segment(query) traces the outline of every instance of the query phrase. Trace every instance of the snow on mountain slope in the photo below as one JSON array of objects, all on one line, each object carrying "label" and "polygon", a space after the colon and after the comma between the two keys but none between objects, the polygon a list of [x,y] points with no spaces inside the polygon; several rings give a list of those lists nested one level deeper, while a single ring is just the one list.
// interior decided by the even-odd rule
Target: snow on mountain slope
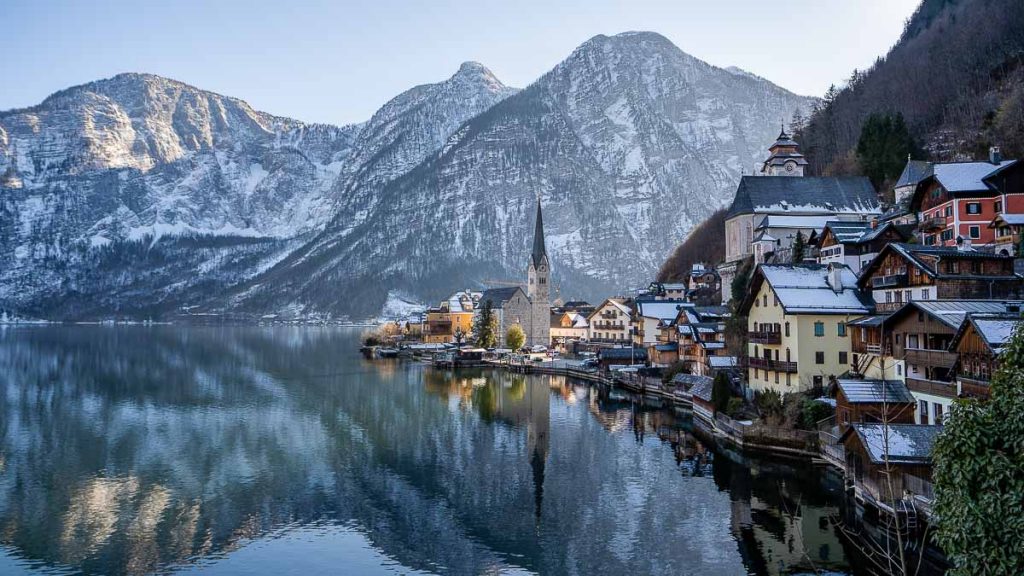
[{"label": "snow on mountain slope", "polygon": [[362,195],[357,183],[335,220],[348,226],[329,226],[314,240],[249,285],[233,302],[244,308],[264,308],[286,300],[308,310],[356,310],[370,312],[383,303],[382,285],[433,300],[456,288],[475,285],[485,278],[521,278],[529,251],[535,198],[542,198],[556,283],[562,295],[595,298],[647,281],[664,258],[695,224],[729,200],[741,173],[763,157],[782,119],[810,106],[811,99],[795,95],[764,80],[720,69],[687,55],[662,36],[652,33],[628,33],[592,38],[531,86],[505,99],[461,126],[439,151],[403,175]]}]

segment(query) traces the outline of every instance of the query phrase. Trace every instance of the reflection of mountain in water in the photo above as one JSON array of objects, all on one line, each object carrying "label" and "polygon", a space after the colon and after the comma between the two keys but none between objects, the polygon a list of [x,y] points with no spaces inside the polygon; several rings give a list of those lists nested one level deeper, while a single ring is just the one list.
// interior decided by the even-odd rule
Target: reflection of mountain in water
[{"label": "reflection of mountain in water", "polygon": [[734,540],[733,506],[721,480],[681,475],[674,459],[695,449],[666,450],[661,442],[636,443],[631,433],[608,433],[592,413],[598,392],[556,379],[483,373],[454,377],[412,364],[364,361],[355,354],[356,333],[333,329],[293,328],[104,328],[80,327],[0,331],[0,543],[31,559],[77,567],[88,573],[136,573],[224,553],[282,527],[330,521],[355,525],[381,553],[408,568],[459,574],[488,572],[516,566],[543,573],[746,573]]}]

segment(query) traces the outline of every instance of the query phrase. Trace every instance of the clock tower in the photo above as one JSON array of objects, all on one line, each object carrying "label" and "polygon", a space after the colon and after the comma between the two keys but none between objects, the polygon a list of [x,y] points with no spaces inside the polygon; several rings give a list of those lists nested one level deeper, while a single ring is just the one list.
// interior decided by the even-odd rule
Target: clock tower
[{"label": "clock tower", "polygon": [[804,168],[808,163],[799,150],[799,144],[788,135],[783,127],[777,139],[769,149],[770,155],[762,164],[761,175],[770,176],[804,176]]},{"label": "clock tower", "polygon": [[523,326],[527,336],[527,344],[531,346],[541,345],[550,346],[550,263],[546,253],[541,203],[538,198],[532,251],[527,272],[528,278],[527,295],[530,300],[531,310],[529,326]]}]

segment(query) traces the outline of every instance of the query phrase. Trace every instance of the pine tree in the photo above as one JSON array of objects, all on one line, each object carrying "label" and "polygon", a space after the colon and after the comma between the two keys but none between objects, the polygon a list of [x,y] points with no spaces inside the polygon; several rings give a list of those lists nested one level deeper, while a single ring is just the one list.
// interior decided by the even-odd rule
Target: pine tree
[{"label": "pine tree", "polygon": [[921,153],[910,134],[902,114],[893,115],[885,114],[871,114],[864,122],[856,148],[856,157],[863,172],[876,188],[882,188],[885,183],[894,181],[901,173],[908,157],[920,156]]},{"label": "pine tree", "polygon": [[492,302],[486,299],[481,307],[480,313],[476,317],[474,328],[474,333],[476,337],[476,343],[478,347],[489,349],[495,347],[497,340],[496,330],[497,331],[496,319],[493,313]]},{"label": "pine tree", "polygon": [[798,264],[803,262],[805,254],[805,241],[801,231],[798,230],[791,248],[792,258],[792,262]]}]

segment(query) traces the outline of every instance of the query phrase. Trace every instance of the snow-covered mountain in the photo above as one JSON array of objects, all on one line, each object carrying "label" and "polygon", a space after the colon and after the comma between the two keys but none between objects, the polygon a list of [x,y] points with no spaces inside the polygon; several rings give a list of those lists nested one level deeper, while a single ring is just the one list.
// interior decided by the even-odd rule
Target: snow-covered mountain
[{"label": "snow-covered mountain", "polygon": [[335,221],[349,224],[331,227],[248,286],[234,304],[259,309],[285,301],[309,310],[365,307],[367,312],[382,304],[382,285],[433,299],[455,288],[479,285],[481,278],[522,278],[532,232],[534,198],[542,198],[555,279],[563,296],[597,297],[647,281],[674,246],[708,214],[729,201],[741,174],[765,156],[768,144],[777,136],[780,122],[812,102],[756,77],[720,69],[687,55],[662,36],[652,33],[628,33],[591,39],[538,81],[465,123],[434,155],[365,198],[356,189]]},{"label": "snow-covered mountain", "polygon": [[388,102],[367,123],[342,127],[311,125],[254,111],[246,103],[152,75],[127,74],[62,91],[29,109],[0,112],[0,306],[37,316],[163,315],[183,309],[254,313],[369,315],[377,313],[392,290],[429,302],[450,290],[480,285],[487,278],[521,278],[528,254],[535,198],[543,199],[549,251],[562,296],[595,296],[646,281],[671,249],[709,212],[727,202],[741,173],[763,157],[782,120],[811,102],[759,78],[715,67],[687,55],[656,33],[630,33],[593,38],[522,92],[506,87],[481,65],[467,62],[448,80],[411,89]]}]

